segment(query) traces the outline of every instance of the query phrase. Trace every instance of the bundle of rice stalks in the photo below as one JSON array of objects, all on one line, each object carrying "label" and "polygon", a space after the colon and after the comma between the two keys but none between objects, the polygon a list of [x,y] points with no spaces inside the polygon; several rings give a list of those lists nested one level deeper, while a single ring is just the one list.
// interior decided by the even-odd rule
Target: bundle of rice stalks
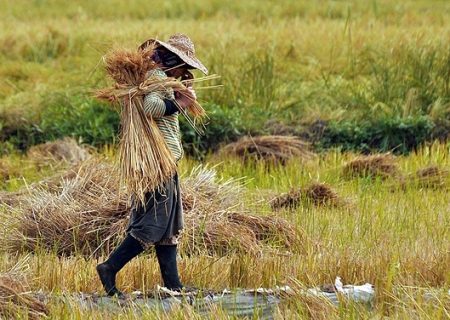
[{"label": "bundle of rice stalks", "polygon": [[303,189],[303,192],[306,198],[310,200],[314,205],[319,205],[338,206],[343,205],[346,201],[340,198],[336,191],[332,189],[329,185],[322,183],[313,183]]},{"label": "bundle of rice stalks", "polygon": [[339,207],[348,204],[347,200],[340,197],[335,190],[332,189],[329,185],[322,183],[313,183],[303,188],[297,189],[292,189],[287,193],[279,195],[270,201],[271,208],[275,211],[283,208],[294,209],[304,202],[305,205],[310,204],[318,206],[327,205],[325,206]]},{"label": "bundle of rice stalks", "polygon": [[21,316],[25,316],[29,319],[39,319],[48,315],[48,309],[44,304],[32,296],[30,292],[25,278],[22,273],[19,272],[14,268],[8,272],[0,274],[0,318],[5,319],[16,319]]},{"label": "bundle of rice stalks", "polygon": [[74,164],[87,160],[89,156],[88,150],[82,147],[72,138],[66,138],[58,140],[49,142],[31,147],[27,152],[27,156],[38,162],[57,161],[62,161]]},{"label": "bundle of rice stalks", "polygon": [[215,171],[204,167],[198,167],[193,169],[190,175],[182,180],[182,187],[183,205],[185,212],[185,228],[181,241],[181,249],[187,253],[196,253],[204,251],[217,254],[224,254],[235,251],[257,254],[269,248],[296,248],[301,242],[299,236],[299,230],[283,219],[276,217],[258,216],[247,213],[242,196],[242,189],[236,180],[231,179],[226,181],[217,180]]},{"label": "bundle of rice stalks", "polygon": [[[176,172],[176,163],[154,120],[144,112],[143,101],[146,94],[153,93],[160,94],[163,98],[165,92],[170,88],[182,95],[186,95],[186,86],[181,82],[172,78],[161,79],[155,76],[147,77],[148,72],[158,67],[151,59],[154,49],[150,46],[144,50],[116,50],[106,56],[105,60],[107,73],[116,83],[113,87],[100,90],[95,94],[97,98],[111,102],[119,102],[121,106],[120,157],[120,171],[122,180],[126,182],[129,192],[133,194],[143,203],[147,192],[159,186]],[[204,109],[194,100],[188,110],[197,118],[205,115]],[[189,119],[185,109],[178,108]]]},{"label": "bundle of rice stalks", "polygon": [[285,220],[274,216],[257,216],[238,212],[234,212],[228,216],[228,220],[232,222],[251,229],[254,233],[257,240],[270,242],[278,247],[290,248],[300,243],[301,240],[299,230]]},{"label": "bundle of rice stalks", "polygon": [[22,196],[23,197],[24,196],[24,192],[20,191],[21,192],[12,192],[0,191],[0,204],[3,205],[9,206],[13,206],[19,203]]},{"label": "bundle of rice stalks", "polygon": [[189,255],[206,253],[214,255],[225,255],[237,252],[244,253],[258,254],[262,249],[253,231],[246,227],[235,223],[231,223],[222,218],[220,219],[213,219],[203,220],[203,225],[199,225],[192,219],[187,219],[186,225],[181,239],[180,250]]},{"label": "bundle of rice stalks", "polygon": [[288,222],[278,217],[269,217],[257,216],[246,213],[229,212],[210,217],[197,217],[191,216],[187,217],[180,247],[183,252],[190,254],[206,252],[213,254],[223,255],[233,252],[240,252],[249,254],[258,255],[265,251],[275,249],[288,249],[295,250],[300,248],[301,241],[299,231]]},{"label": "bundle of rice stalks", "polygon": [[[152,92],[159,93],[164,97],[164,92],[169,88],[182,95],[185,93],[187,83],[194,83],[207,80],[216,79],[215,75],[212,76],[180,81],[173,78],[167,78],[163,79],[154,76],[148,77],[148,71],[158,68],[151,58],[154,48],[150,46],[143,50],[115,50],[106,55],[104,60],[107,74],[117,83],[113,87],[97,90],[95,96],[100,99],[110,102],[117,102],[121,103],[125,99],[135,98]],[[195,117],[201,118],[205,116],[206,112],[198,102],[194,100],[187,110]],[[179,110],[186,115],[181,108]]]},{"label": "bundle of rice stalks", "polygon": [[203,166],[197,166],[191,170],[190,174],[181,178],[181,188],[183,203],[183,209],[188,214],[198,214],[202,215],[211,212],[238,210],[242,210],[244,206],[242,196],[243,189],[240,184],[238,179],[232,179],[224,180],[217,178],[216,170]]},{"label": "bundle of rice stalks", "polygon": [[275,211],[284,208],[291,210],[292,210],[296,208],[300,205],[302,196],[301,193],[301,189],[292,189],[288,192],[282,194],[272,199],[271,199],[269,203],[273,211]]},{"label": "bundle of rice stalks", "polygon": [[415,182],[421,187],[428,188],[437,188],[445,186],[447,178],[448,178],[449,174],[448,170],[442,169],[437,166],[433,165],[433,166],[426,167],[418,170],[415,175],[410,178]]},{"label": "bundle of rice stalks", "polygon": [[[8,218],[5,228],[8,232],[6,245],[11,249],[33,251],[40,248],[67,255],[75,252],[87,255],[103,252],[110,252],[119,239],[123,237],[129,214],[129,201],[124,189],[119,189],[119,173],[112,166],[93,158],[86,162],[74,167],[58,179],[50,179],[30,189],[28,194],[21,198],[20,204],[15,207],[16,213],[6,212]],[[240,187],[236,180],[222,181],[216,178],[215,171],[207,168],[197,167],[183,180],[181,185],[185,223],[185,229],[180,246],[185,253],[194,253],[205,252],[223,254],[238,250],[257,254],[267,248],[281,247],[290,249],[300,242],[295,228],[284,220],[274,217],[262,217],[246,214]]]},{"label": "bundle of rice stalks", "polygon": [[316,156],[310,149],[309,144],[293,136],[259,136],[257,137],[244,137],[233,143],[229,144],[222,149],[221,152],[234,155],[240,157],[245,160],[261,160],[284,165],[289,159],[298,158],[302,161],[312,160]]},{"label": "bundle of rice stalks", "polygon": [[19,206],[13,209],[20,211],[9,220],[12,225],[6,228],[12,231],[6,240],[9,247],[15,250],[23,249],[33,251],[39,248],[55,251],[59,254],[70,254],[74,252],[91,253],[101,248],[109,248],[124,229],[129,207],[126,193],[118,188],[119,184],[118,172],[114,167],[96,159],[92,159],[71,169],[58,180],[47,181],[32,188],[26,196],[22,196]]},{"label": "bundle of rice stalks", "polygon": [[344,166],[343,172],[345,176],[352,177],[380,177],[384,179],[390,177],[398,175],[398,167],[393,156],[389,154],[375,154],[377,155],[360,156],[351,161]]}]

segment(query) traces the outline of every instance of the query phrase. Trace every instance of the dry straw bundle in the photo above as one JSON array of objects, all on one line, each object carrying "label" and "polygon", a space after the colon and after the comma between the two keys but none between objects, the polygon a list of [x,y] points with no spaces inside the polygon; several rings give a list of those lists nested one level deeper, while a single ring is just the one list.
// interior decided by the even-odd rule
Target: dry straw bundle
[{"label": "dry straw bundle", "polygon": [[335,190],[328,185],[323,183],[312,183],[303,188],[292,189],[287,193],[282,194],[270,201],[271,208],[275,211],[284,208],[291,209],[295,209],[304,202],[306,204],[312,204],[316,206],[325,206],[338,207],[348,205],[349,201],[340,197]]},{"label": "dry straw bundle", "polygon": [[393,156],[389,154],[374,154],[376,155],[360,156],[351,161],[344,166],[343,172],[345,176],[352,177],[380,177],[384,179],[397,176],[399,173],[398,167]]},{"label": "dry straw bundle", "polygon": [[44,304],[32,296],[27,285],[27,281],[20,270],[14,270],[17,266],[8,272],[0,274],[0,319],[16,319],[22,316],[32,320],[42,318],[48,315],[48,309]]},{"label": "dry straw bundle", "polygon": [[418,170],[411,178],[414,181],[421,187],[428,188],[439,188],[445,186],[447,179],[449,175],[449,171],[445,169],[442,169],[435,165],[433,165]]},{"label": "dry straw bundle", "polygon": [[29,149],[26,155],[31,158],[35,161],[44,163],[50,160],[53,161],[63,161],[68,162],[74,164],[87,160],[89,156],[89,153],[87,149],[82,147],[72,138],[66,138],[57,140],[34,146]]},{"label": "dry straw bundle", "polygon": [[391,184],[391,191],[403,190],[407,190],[408,187],[417,188],[438,189],[446,187],[449,176],[449,171],[436,165],[431,165],[420,169],[415,172],[408,175],[400,178],[398,182]]},{"label": "dry straw bundle", "polygon": [[218,181],[214,170],[198,167],[191,172],[189,177],[185,179],[182,185],[183,201],[186,212],[186,228],[182,238],[181,246],[185,252],[204,252],[224,254],[234,251],[238,251],[256,254],[273,247],[280,248],[299,249],[303,241],[300,231],[285,220],[277,217],[252,215],[247,212],[242,197],[242,189],[234,180]]},{"label": "dry straw bundle", "polygon": [[[176,163],[162,136],[161,132],[152,118],[144,112],[143,102],[145,94],[154,93],[163,94],[169,87],[180,94],[186,93],[186,87],[183,82],[170,78],[161,79],[155,76],[147,77],[149,71],[158,67],[151,58],[154,48],[150,47],[144,50],[116,50],[106,56],[105,61],[107,74],[117,83],[112,87],[96,91],[96,97],[113,103],[119,103],[121,107],[120,157],[120,173],[126,184],[130,193],[134,194],[143,203],[146,192],[159,186],[176,172]],[[196,100],[187,109],[196,119],[205,116],[205,111]],[[185,110],[179,109],[190,120]]]},{"label": "dry straw bundle", "polygon": [[289,159],[298,158],[303,161],[307,161],[312,159],[316,156],[310,149],[309,144],[293,136],[279,136],[275,135],[272,136],[243,137],[236,142],[229,144],[222,148],[221,152],[234,155],[242,158],[245,160],[262,160],[284,165]]},{"label": "dry straw bundle", "polygon": [[[86,162],[74,167],[58,178],[50,179],[31,188],[26,196],[21,195],[9,210],[4,210],[4,214],[9,216],[4,229],[9,231],[4,237],[4,245],[13,250],[33,251],[40,248],[67,255],[77,253],[88,255],[109,252],[124,234],[129,212],[128,198],[123,189],[119,189],[119,173],[114,167],[98,159],[92,158]],[[276,217],[264,217],[248,214],[242,199],[242,190],[236,180],[221,181],[217,178],[214,170],[201,167],[197,167],[183,180],[181,186],[185,220],[185,228],[180,245],[182,252],[191,254],[198,253],[224,254],[234,251],[243,251],[255,254],[273,248],[299,248],[301,241],[298,230],[286,221]],[[11,210],[18,211],[12,215]]]},{"label": "dry straw bundle", "polygon": [[93,158],[70,169],[62,176],[47,180],[35,185],[26,195],[22,194],[12,206],[11,210],[19,211],[8,222],[12,224],[5,229],[10,230],[5,240],[7,246],[14,250],[20,250],[33,251],[39,248],[55,251],[59,254],[71,254],[75,252],[90,253],[104,247],[108,248],[114,244],[117,234],[121,234],[129,209],[127,197],[124,190],[119,189],[119,174],[114,167],[98,159]]}]

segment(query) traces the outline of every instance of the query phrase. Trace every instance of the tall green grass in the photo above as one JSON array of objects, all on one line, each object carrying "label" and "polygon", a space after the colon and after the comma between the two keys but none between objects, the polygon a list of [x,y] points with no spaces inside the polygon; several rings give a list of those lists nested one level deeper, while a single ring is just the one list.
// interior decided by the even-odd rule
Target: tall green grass
[{"label": "tall green grass", "polygon": [[[131,1],[126,4],[116,1],[79,1],[72,3],[60,1],[5,1],[0,4],[0,78],[0,124],[12,134],[23,127],[38,127],[43,133],[39,139],[51,139],[56,131],[66,135],[76,134],[95,144],[104,142],[104,134],[98,139],[90,126],[80,132],[73,132],[75,121],[88,121],[83,118],[69,118],[74,124],[53,129],[48,133],[39,123],[44,115],[67,112],[83,113],[85,107],[93,106],[93,116],[104,118],[104,113],[90,97],[91,90],[107,84],[100,59],[110,48],[120,46],[133,47],[153,35],[163,39],[175,32],[187,32],[196,44],[198,55],[213,72],[222,75],[223,89],[199,91],[200,100],[207,103],[209,113],[214,113],[215,105],[226,114],[238,115],[243,125],[236,125],[233,131],[254,132],[263,127],[268,118],[277,119],[287,124],[308,126],[318,120],[338,124],[342,121],[380,120],[386,118],[403,118],[424,116],[441,128],[438,134],[428,134],[429,139],[436,135],[445,136],[449,130],[449,102],[450,29],[448,21],[450,6],[444,1],[348,1],[344,2],[328,1],[313,2],[305,1],[260,2],[256,1],[173,1],[162,4],[154,1]],[[100,121],[98,131],[108,132],[114,124]],[[53,96],[65,95],[64,102],[55,109]],[[223,140],[237,138],[230,133]],[[217,121],[225,122],[230,119],[225,116]]]}]

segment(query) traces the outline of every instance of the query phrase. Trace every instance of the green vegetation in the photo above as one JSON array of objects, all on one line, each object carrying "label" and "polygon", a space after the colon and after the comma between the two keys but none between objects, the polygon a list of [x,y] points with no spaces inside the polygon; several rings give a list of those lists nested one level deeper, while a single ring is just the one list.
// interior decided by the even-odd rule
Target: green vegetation
[{"label": "green vegetation", "polygon": [[[188,150],[198,154],[217,147],[217,143],[236,139],[238,135],[263,133],[267,119],[276,119],[287,125],[300,127],[304,133],[315,122],[322,121],[329,127],[323,141],[312,139],[319,147],[340,146],[346,149],[408,151],[424,141],[447,138],[450,126],[450,26],[448,22],[450,7],[446,1],[323,1],[315,4],[307,1],[260,2],[256,0],[224,3],[220,1],[171,1],[163,4],[150,1],[128,1],[126,5],[116,1],[80,1],[68,4],[62,1],[6,1],[0,4],[0,78],[0,123],[2,127],[1,140],[22,149],[32,144],[66,135],[79,137],[95,146],[113,142],[118,128],[117,115],[110,109],[91,98],[91,90],[104,86],[106,81],[100,58],[111,48],[117,46],[135,46],[149,37],[156,36],[163,39],[175,32],[186,32],[194,39],[199,56],[212,71],[222,76],[223,89],[199,90],[199,94],[212,118],[206,139],[196,138],[188,127],[184,126]],[[404,140],[387,138],[381,143],[373,135],[403,131],[404,126],[420,139],[398,146]],[[349,137],[348,131],[364,131],[365,139]],[[228,122],[230,129],[222,128]],[[380,131],[379,125],[389,131]]]}]

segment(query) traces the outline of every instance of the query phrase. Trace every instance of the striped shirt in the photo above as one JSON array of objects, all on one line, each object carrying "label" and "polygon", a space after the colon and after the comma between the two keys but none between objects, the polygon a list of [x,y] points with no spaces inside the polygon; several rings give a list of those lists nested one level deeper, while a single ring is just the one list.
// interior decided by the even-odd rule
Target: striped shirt
[{"label": "striped shirt", "polygon": [[[170,115],[164,115],[166,112],[166,106],[164,100],[165,99],[175,100],[173,89],[170,88],[162,92],[151,92],[144,97],[144,111],[151,116],[160,130],[170,151],[171,151],[177,163],[182,158],[183,154],[183,150],[181,140],[181,136],[178,117],[179,112],[176,112]],[[168,76],[160,69],[156,69],[149,72],[148,77],[156,77],[165,78]]]}]

